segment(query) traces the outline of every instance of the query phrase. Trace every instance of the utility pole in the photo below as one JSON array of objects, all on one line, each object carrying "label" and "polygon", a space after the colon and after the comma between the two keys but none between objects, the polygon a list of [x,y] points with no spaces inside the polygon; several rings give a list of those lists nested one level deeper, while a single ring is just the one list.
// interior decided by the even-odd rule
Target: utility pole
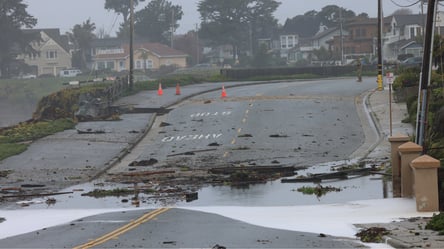
[{"label": "utility pole", "polygon": [[196,32],[195,30],[196,40],[196,64],[199,64],[200,58],[199,60],[200,55],[200,51],[198,50],[200,50],[199,41],[198,28],[198,24],[194,25],[196,26]]},{"label": "utility pole", "polygon": [[340,42],[341,58],[341,65],[344,65],[344,46],[343,31],[343,27],[342,10],[342,6],[339,10],[339,14],[340,28]]},{"label": "utility pole", "polygon": [[433,50],[434,24],[438,2],[437,0],[428,0],[426,25],[424,41],[424,47],[421,78],[420,80],[418,101],[418,105],[422,106],[418,107],[418,111],[420,108],[420,113],[417,118],[417,126],[416,143],[423,147],[423,155],[427,152],[426,140],[425,136],[426,132],[427,117],[428,109],[428,87],[430,83],[431,73],[432,56]]},{"label": "utility pole", "polygon": [[173,7],[172,10],[172,14],[171,19],[172,17],[171,21],[172,19],[171,24],[171,48],[173,48],[174,31],[174,16],[175,12]]},{"label": "utility pole", "polygon": [[133,89],[134,81],[133,77],[134,65],[134,54],[133,45],[134,25],[134,4],[133,0],[130,0],[130,45],[129,51],[130,55],[129,70],[129,86],[131,91]]},{"label": "utility pole", "polygon": [[378,74],[377,78],[378,90],[381,91],[383,90],[383,68],[382,49],[382,28],[383,22],[382,17],[383,19],[382,10],[382,0],[378,0],[378,66]]}]

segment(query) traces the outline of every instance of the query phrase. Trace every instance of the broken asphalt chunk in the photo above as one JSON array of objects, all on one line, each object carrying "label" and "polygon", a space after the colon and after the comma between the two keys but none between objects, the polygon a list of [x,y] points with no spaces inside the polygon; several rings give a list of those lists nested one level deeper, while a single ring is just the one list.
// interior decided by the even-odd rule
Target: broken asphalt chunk
[{"label": "broken asphalt chunk", "polygon": [[148,160],[134,161],[129,164],[128,166],[150,166],[156,163],[158,163],[158,160],[153,158],[151,158]]},{"label": "broken asphalt chunk", "polygon": [[283,138],[288,137],[288,135],[282,134],[273,134],[268,137],[275,138]]}]

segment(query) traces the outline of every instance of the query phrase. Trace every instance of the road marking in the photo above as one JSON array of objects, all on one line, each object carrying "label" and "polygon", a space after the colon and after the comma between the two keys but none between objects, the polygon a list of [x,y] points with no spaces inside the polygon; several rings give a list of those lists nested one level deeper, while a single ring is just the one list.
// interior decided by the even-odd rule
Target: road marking
[{"label": "road marking", "polygon": [[220,133],[218,134],[205,134],[207,135],[201,134],[184,135],[178,136],[174,136],[166,137],[161,140],[163,142],[182,141],[187,141],[198,140],[207,139],[205,140],[212,139],[216,139],[222,136],[222,134]]},{"label": "road marking", "polygon": [[242,123],[246,123],[247,119],[245,118],[243,118]]},{"label": "road marking", "polygon": [[236,142],[236,139],[234,137],[233,140],[232,139],[231,143],[233,146]]},{"label": "road marking", "polygon": [[198,117],[202,117],[219,116],[228,116],[232,114],[232,112],[230,111],[225,111],[221,112],[204,112],[194,113],[189,116],[192,118]]},{"label": "road marking", "polygon": [[242,130],[242,128],[239,128],[237,132],[239,133],[237,134],[240,134]]},{"label": "road marking", "polygon": [[223,157],[227,157],[229,154],[228,150],[227,152],[224,153]]},{"label": "road marking", "polygon": [[116,238],[120,235],[125,233],[131,230],[148,221],[153,219],[159,215],[169,210],[171,208],[160,208],[144,215],[137,219],[132,221],[129,223],[111,232],[91,241],[73,248],[76,249],[84,249],[94,247]]}]

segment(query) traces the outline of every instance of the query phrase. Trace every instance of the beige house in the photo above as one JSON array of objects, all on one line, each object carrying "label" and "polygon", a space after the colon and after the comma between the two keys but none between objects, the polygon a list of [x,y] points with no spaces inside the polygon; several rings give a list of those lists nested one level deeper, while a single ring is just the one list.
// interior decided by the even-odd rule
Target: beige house
[{"label": "beige house", "polygon": [[[186,59],[188,55],[180,51],[171,48],[165,45],[158,43],[143,43],[139,44],[135,44],[133,48],[134,52],[134,69],[138,70],[157,69],[164,65],[167,66],[174,65],[180,68],[186,67]],[[119,72],[129,70],[130,59],[129,44],[124,44],[119,48],[115,47],[109,48],[99,48],[95,50],[95,53],[92,58],[93,62],[93,70],[102,70],[107,69]]]},{"label": "beige house", "polygon": [[30,33],[39,32],[41,37],[41,41],[34,41],[31,45],[38,53],[34,55],[19,55],[17,59],[20,59],[33,68],[33,72],[37,75],[49,74],[52,75],[57,76],[61,70],[73,67],[71,61],[72,57],[69,51],[68,44],[68,40],[66,36],[61,36],[59,29],[34,29],[32,30],[23,30],[23,32]]}]

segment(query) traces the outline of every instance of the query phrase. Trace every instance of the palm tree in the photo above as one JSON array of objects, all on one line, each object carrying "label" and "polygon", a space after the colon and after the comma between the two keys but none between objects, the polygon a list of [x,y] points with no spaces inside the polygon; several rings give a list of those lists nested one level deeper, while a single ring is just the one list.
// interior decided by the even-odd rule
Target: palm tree
[{"label": "palm tree", "polygon": [[72,36],[75,46],[77,55],[78,55],[80,61],[78,61],[80,69],[85,69],[87,64],[87,61],[91,58],[87,58],[87,53],[90,49],[92,40],[96,37],[94,33],[94,31],[96,28],[94,23],[91,23],[90,19],[86,21],[81,25],[79,24],[75,25],[72,31]]}]

